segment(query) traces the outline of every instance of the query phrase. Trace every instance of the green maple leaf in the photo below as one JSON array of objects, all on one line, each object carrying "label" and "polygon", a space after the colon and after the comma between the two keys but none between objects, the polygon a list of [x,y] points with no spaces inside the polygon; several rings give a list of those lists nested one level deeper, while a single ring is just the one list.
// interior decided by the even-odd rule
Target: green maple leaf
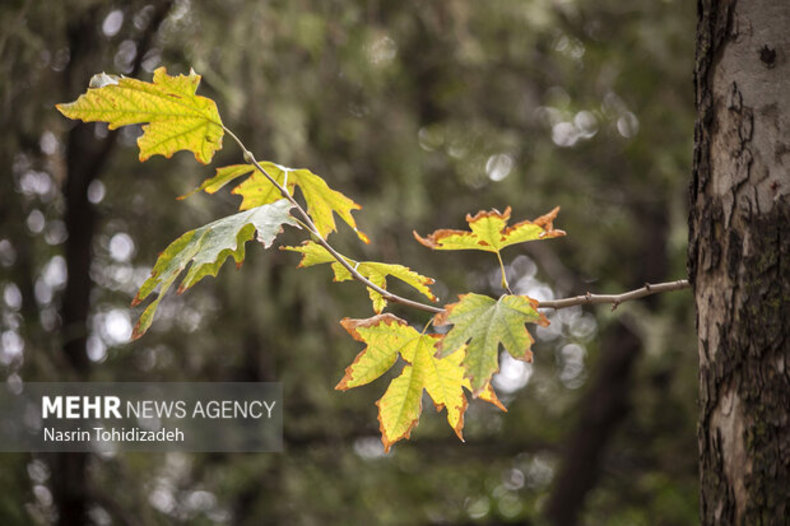
[{"label": "green maple leaf", "polygon": [[223,126],[214,100],[195,95],[201,77],[191,70],[189,75],[169,76],[163,66],[154,71],[152,83],[129,78],[113,76],[102,73],[92,79],[88,91],[73,102],[56,105],[57,109],[68,118],[82,120],[86,122],[107,122],[111,130],[126,125],[145,123],[142,134],[137,141],[140,151],[139,158],[142,162],[154,155],[159,154],[169,158],[179,150],[190,150],[199,162],[206,164],[210,162],[215,152],[222,148]]},{"label": "green maple leaf", "polygon": [[545,316],[537,311],[537,301],[526,296],[510,295],[503,296],[498,300],[479,294],[469,293],[459,297],[461,301],[446,306],[444,311],[435,318],[434,325],[454,324],[452,329],[448,332],[439,346],[441,356],[447,356],[466,346],[466,354],[463,363],[474,393],[483,391],[493,375],[498,369],[498,354],[500,343],[514,358],[528,362],[532,360],[531,345],[534,341],[524,324],[530,322],[545,326],[549,323]]},{"label": "green maple leaf", "polygon": [[[310,215],[319,233],[324,237],[337,230],[334,214],[336,214],[354,230],[362,241],[368,244],[369,238],[359,230],[351,213],[354,210],[358,210],[362,207],[340,192],[333,189],[319,176],[306,169],[293,169],[270,162],[260,162],[261,167],[276,181],[293,195],[296,187],[300,189]],[[196,191],[203,191],[212,194],[236,179],[246,177],[244,181],[233,188],[232,193],[243,196],[240,211],[272,202],[282,198],[279,190],[252,164],[236,164],[217,169],[215,176],[204,181]]]},{"label": "green maple leaf", "polygon": [[145,333],[150,326],[159,303],[184,269],[191,263],[190,267],[178,288],[178,294],[183,292],[207,276],[216,276],[220,267],[231,256],[238,266],[243,262],[245,255],[245,243],[250,240],[257,231],[256,239],[266,247],[270,246],[285,224],[298,227],[297,221],[288,213],[293,206],[286,200],[282,200],[226,217],[185,233],[169,245],[159,256],[149,278],[142,284],[131,306],[136,306],[148,297],[156,288],[160,287],[159,295],[143,312],[133,332],[133,339],[137,339]]},{"label": "green maple leaf", "polygon": [[[411,286],[433,302],[438,300],[429,287],[434,283],[433,279],[422,275],[402,265],[368,261],[357,262],[346,257],[346,261],[362,275],[381,288],[387,290],[387,277],[394,277]],[[353,280],[351,273],[342,265],[321,245],[313,241],[305,241],[299,246],[283,246],[279,249],[302,253],[303,257],[298,266],[300,269],[320,264],[330,263],[334,274],[334,281],[339,282]],[[381,313],[387,304],[387,300],[378,292],[372,289],[368,288],[369,295],[376,313]]]}]

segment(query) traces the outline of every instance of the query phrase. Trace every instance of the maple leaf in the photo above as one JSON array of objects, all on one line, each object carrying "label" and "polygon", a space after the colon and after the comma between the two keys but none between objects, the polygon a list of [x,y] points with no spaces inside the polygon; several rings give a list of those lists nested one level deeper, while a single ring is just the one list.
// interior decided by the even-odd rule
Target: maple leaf
[{"label": "maple leaf", "polygon": [[170,244],[159,256],[149,278],[142,284],[131,306],[137,306],[159,286],[160,291],[157,297],[143,312],[133,331],[133,339],[137,339],[145,333],[150,326],[159,303],[184,269],[191,263],[192,264],[177,289],[180,294],[207,276],[216,276],[223,263],[231,256],[239,267],[245,256],[245,243],[250,240],[257,231],[256,239],[266,247],[270,246],[274,239],[282,230],[282,225],[286,224],[299,227],[297,221],[288,213],[293,206],[287,200],[283,199],[276,202],[226,217],[185,233]]},{"label": "maple leaf", "polygon": [[[334,217],[335,213],[354,230],[362,241],[369,243],[368,236],[359,230],[351,213],[354,210],[358,210],[362,207],[340,192],[334,190],[319,176],[306,169],[293,169],[270,162],[259,162],[262,168],[293,196],[296,186],[300,189],[310,215],[319,233],[325,237],[338,229]],[[231,193],[242,196],[241,211],[278,200],[283,197],[277,188],[252,164],[238,164],[218,168],[215,176],[204,181],[196,191],[204,191],[213,194],[232,181],[242,177],[249,176],[233,189]]]},{"label": "maple leaf", "polygon": [[422,411],[422,394],[424,389],[428,391],[438,411],[447,408],[447,421],[462,441],[463,415],[468,404],[463,391],[463,370],[458,359],[454,357],[439,359],[435,357],[435,346],[441,335],[420,333],[401,319],[391,314],[383,314],[365,320],[345,319],[340,323],[357,340],[368,344],[347,369],[344,377],[335,388],[340,391],[368,383],[377,378],[392,366],[399,355],[407,362],[400,375],[392,381],[381,399],[377,401],[382,442],[387,452],[396,441],[410,437],[411,430],[417,425]]},{"label": "maple leaf", "polygon": [[[356,357],[337,386],[337,390],[346,390],[366,384],[376,379],[393,366],[399,355],[406,363],[401,374],[392,380],[382,398],[377,401],[382,442],[387,452],[395,442],[408,437],[419,421],[422,410],[422,398],[423,390],[427,391],[438,411],[446,409],[448,423],[459,438],[463,440],[464,415],[468,403],[463,389],[470,387],[468,379],[464,378],[464,370],[461,364],[465,353],[458,352],[444,358],[436,357],[436,345],[443,336],[438,334],[422,334],[401,319],[391,314],[381,314],[368,319],[343,319],[341,324],[355,340],[365,343],[366,347]],[[488,384],[480,397],[505,410]]]},{"label": "maple leaf", "polygon": [[470,231],[447,229],[440,229],[423,238],[417,232],[413,232],[416,239],[425,246],[435,250],[477,250],[498,253],[505,247],[515,244],[534,240],[554,238],[566,235],[564,231],[553,228],[553,221],[561,208],[557,207],[548,213],[532,221],[526,220],[507,227],[511,212],[511,207],[507,207],[503,214],[496,210],[488,211],[480,211],[473,216],[467,214],[466,219],[470,227]]},{"label": "maple leaf", "polygon": [[526,296],[506,295],[497,300],[484,295],[471,293],[459,296],[460,301],[446,306],[444,311],[436,316],[433,324],[437,326],[453,323],[453,328],[447,333],[440,345],[439,356],[449,356],[466,345],[466,350],[463,365],[470,380],[473,393],[478,394],[483,391],[493,375],[498,369],[498,355],[500,343],[514,358],[528,362],[532,360],[531,345],[534,341],[524,325],[529,321],[546,327],[549,323],[545,316],[537,311],[538,302]]},{"label": "maple leaf", "polygon": [[[392,276],[411,286],[432,301],[438,301],[430,289],[430,285],[434,283],[433,279],[422,275],[402,265],[368,261],[359,262],[346,258],[346,261],[362,275],[381,288],[386,290],[387,283],[386,278]],[[331,263],[335,281],[340,282],[354,279],[351,273],[337,261],[329,253],[324,247],[313,241],[305,241],[299,246],[284,246],[279,249],[302,253],[303,257],[298,266],[300,269],[324,263]],[[387,300],[375,290],[368,288],[369,295],[376,313],[380,313],[387,306]]]},{"label": "maple leaf", "polygon": [[215,152],[222,148],[223,126],[214,100],[195,94],[201,79],[193,70],[187,75],[169,76],[163,66],[154,71],[152,83],[129,78],[113,76],[102,73],[91,80],[89,89],[74,102],[55,105],[65,117],[91,122],[107,122],[110,129],[133,124],[144,124],[143,133],[137,141],[140,150],[139,158],[142,162],[154,155],[160,154],[168,158],[181,149],[191,151],[199,162],[206,164],[210,162]]}]

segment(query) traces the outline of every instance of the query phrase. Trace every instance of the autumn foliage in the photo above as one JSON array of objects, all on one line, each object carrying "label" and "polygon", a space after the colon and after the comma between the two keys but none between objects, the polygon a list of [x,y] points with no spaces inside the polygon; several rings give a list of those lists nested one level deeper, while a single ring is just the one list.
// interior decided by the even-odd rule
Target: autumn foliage
[{"label": "autumn foliage", "polygon": [[[185,233],[165,248],[131,304],[138,305],[158,289],[158,296],[145,308],[134,330],[134,338],[140,338],[152,324],[160,300],[185,271],[177,292],[184,292],[206,276],[215,276],[228,257],[240,265],[244,260],[246,243],[254,238],[268,249],[285,225],[306,230],[310,237],[299,246],[280,246],[284,250],[301,253],[300,267],[330,264],[336,282],[359,280],[367,287],[374,315],[366,319],[343,319],[340,323],[355,340],[364,344],[335,389],[346,390],[372,382],[402,362],[402,367],[377,403],[382,442],[387,451],[396,442],[409,436],[421,416],[423,395],[426,391],[438,411],[444,410],[449,427],[463,440],[464,415],[471,394],[504,410],[491,385],[492,376],[498,371],[500,346],[514,358],[531,362],[533,340],[525,324],[549,325],[534,299],[510,292],[500,251],[514,244],[565,236],[565,232],[552,227],[560,207],[534,220],[524,220],[509,226],[511,207],[466,215],[469,230],[440,229],[424,237],[414,233],[416,240],[432,250],[475,250],[494,253],[502,269],[502,285],[509,293],[497,298],[469,292],[441,308],[396,296],[386,289],[391,278],[401,281],[432,302],[439,301],[431,289],[434,280],[400,264],[356,260],[338,253],[326,239],[337,230],[336,215],[351,228],[365,244],[369,237],[359,230],[352,213],[361,206],[329,185],[321,177],[306,169],[293,169],[270,162],[258,162],[235,135],[222,124],[215,101],[195,94],[202,77],[196,74],[169,76],[164,68],[156,69],[151,83],[103,74],[95,75],[87,92],[73,102],[56,106],[67,117],[87,122],[106,121],[111,129],[130,124],[143,124],[138,143],[141,162],[157,154],[169,157],[179,150],[191,151],[199,162],[207,165],[222,146],[222,138],[229,133],[243,150],[244,163],[221,167],[195,190],[213,194],[233,182],[232,193],[242,197],[239,212]],[[421,330],[384,310],[393,300],[433,313],[433,317]],[[429,332],[429,326],[450,326],[446,333]]]}]

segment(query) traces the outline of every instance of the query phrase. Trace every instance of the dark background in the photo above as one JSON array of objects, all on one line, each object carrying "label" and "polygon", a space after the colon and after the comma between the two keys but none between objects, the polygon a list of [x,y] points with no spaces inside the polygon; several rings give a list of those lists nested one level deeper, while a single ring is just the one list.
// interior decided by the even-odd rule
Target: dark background
[{"label": "dark background", "polygon": [[[109,133],[102,125],[77,125],[55,112],[54,103],[74,100],[100,70],[147,80],[160,64],[173,75],[194,69],[204,77],[199,93],[214,98],[226,123],[264,160],[311,169],[364,207],[355,217],[374,242],[363,247],[345,226],[332,239],[350,257],[402,263],[439,280],[435,289],[445,303],[466,291],[500,295],[497,261],[485,254],[432,252],[413,241],[411,232],[463,227],[466,212],[512,206],[514,219],[534,218],[560,204],[556,226],[569,232],[566,238],[510,248],[504,254],[516,291],[546,298],[593,292],[614,292],[685,276],[686,206],[693,124],[692,88],[694,3],[677,0],[521,0],[421,2],[260,1],[68,2],[5,1],[0,8],[0,167],[0,374],[10,390],[27,381],[280,381],[285,391],[285,454],[130,454],[107,456],[0,454],[0,516],[3,524],[81,524],[83,511],[95,524],[574,524],[692,524],[697,523],[696,360],[691,296],[684,291],[618,307],[578,308],[555,313],[550,329],[538,331],[533,366],[505,361],[495,382],[508,414],[474,401],[467,414],[463,445],[428,403],[413,437],[383,456],[374,403],[384,392],[387,379],[342,394],[332,389],[360,348],[337,323],[341,317],[369,317],[370,304],[361,284],[332,284],[329,268],[298,270],[296,255],[249,245],[247,262],[162,303],[150,333],[132,344],[128,338],[139,311],[127,306],[161,250],[183,232],[235,211],[239,198],[227,192],[175,201],[223,165],[241,161],[229,138],[211,166],[200,166],[188,152],[138,163],[135,126]],[[425,314],[396,307],[392,311],[422,325]],[[298,244],[300,235],[290,232],[280,240]]]}]

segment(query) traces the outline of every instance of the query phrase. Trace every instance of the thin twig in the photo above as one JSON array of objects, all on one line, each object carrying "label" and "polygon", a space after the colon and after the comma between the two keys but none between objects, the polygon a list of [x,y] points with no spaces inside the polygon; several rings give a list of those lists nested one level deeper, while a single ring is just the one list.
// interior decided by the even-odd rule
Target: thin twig
[{"label": "thin twig", "polygon": [[538,308],[549,308],[558,309],[587,304],[612,304],[612,310],[615,310],[621,303],[632,300],[638,299],[658,293],[685,289],[690,287],[689,280],[680,280],[655,284],[646,283],[644,287],[620,294],[613,295],[603,294],[593,294],[589,292],[583,295],[556,300],[539,302]]},{"label": "thin twig", "polygon": [[353,278],[361,282],[369,288],[377,292],[389,301],[402,304],[416,309],[439,314],[443,309],[420,302],[401,297],[386,290],[373,283],[358,272],[337,250],[332,247],[320,233],[309,215],[306,211],[282,185],[263,168],[244,144],[231,130],[223,126],[224,131],[232,137],[242,150],[245,161],[252,163],[279,191],[283,197],[287,199],[292,204],[299,214],[304,219],[304,223],[310,233],[321,246],[328,251],[330,255],[348,271]]}]

